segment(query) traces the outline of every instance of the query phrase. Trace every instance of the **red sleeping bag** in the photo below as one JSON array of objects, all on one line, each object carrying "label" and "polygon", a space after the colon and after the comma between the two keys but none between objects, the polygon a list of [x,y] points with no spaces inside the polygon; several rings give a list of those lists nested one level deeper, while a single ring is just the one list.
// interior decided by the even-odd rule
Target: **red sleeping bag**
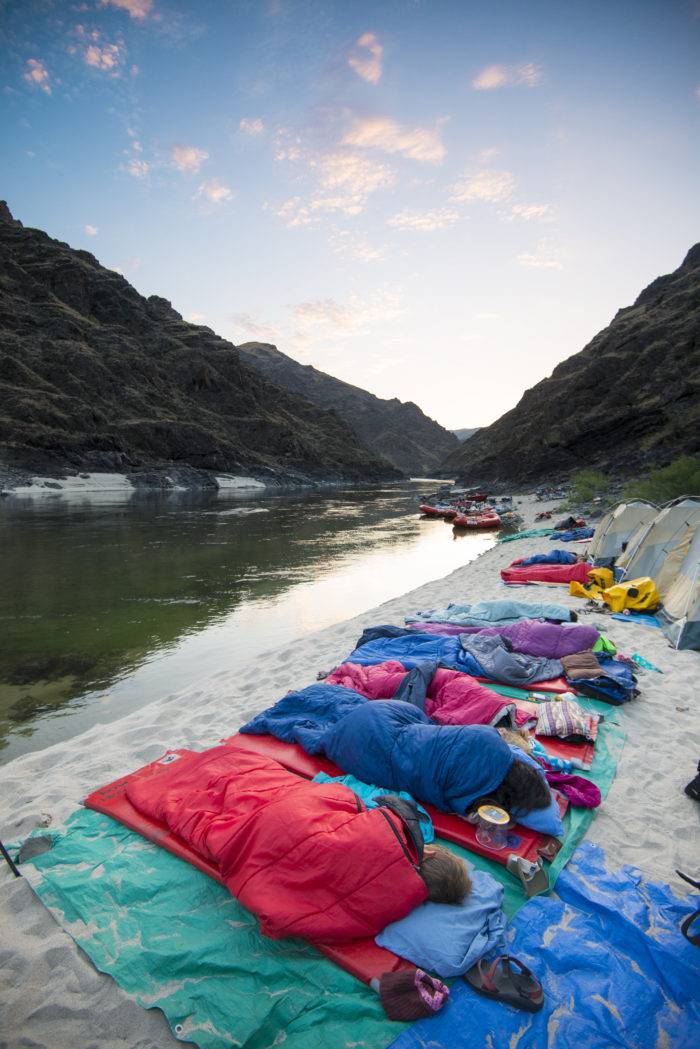
[{"label": "red sleeping bag", "polygon": [[568,584],[572,581],[583,583],[588,582],[588,574],[593,566],[585,561],[569,565],[544,564],[519,567],[511,567],[501,570],[501,577],[507,583],[545,582],[551,583]]},{"label": "red sleeping bag", "polygon": [[339,784],[310,784],[271,758],[226,745],[200,753],[184,752],[156,776],[131,779],[126,786],[127,799],[141,814],[164,825],[206,861],[213,863],[230,892],[258,918],[261,931],[272,938],[299,936],[318,943],[336,944],[374,936],[388,924],[401,918],[427,899],[427,886],[417,871],[416,852],[400,819],[387,809],[366,810],[351,790]]}]

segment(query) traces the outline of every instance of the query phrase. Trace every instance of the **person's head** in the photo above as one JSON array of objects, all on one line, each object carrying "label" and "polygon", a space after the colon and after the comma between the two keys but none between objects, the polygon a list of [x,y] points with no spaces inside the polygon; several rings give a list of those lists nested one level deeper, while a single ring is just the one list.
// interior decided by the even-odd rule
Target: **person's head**
[{"label": "person's head", "polygon": [[519,748],[529,755],[531,753],[530,736],[526,730],[518,728],[514,729],[506,727],[498,727],[497,730],[502,739],[510,746],[514,746]]},{"label": "person's head", "polygon": [[[512,763],[508,772],[499,787],[489,795],[489,800],[504,808],[513,818],[517,818],[516,814],[524,815],[531,811],[547,808],[552,801],[549,787],[543,775],[530,763],[515,758]],[[475,808],[483,802],[477,801]]]},{"label": "person's head", "polygon": [[429,845],[424,848],[420,873],[426,884],[428,891],[428,899],[434,903],[460,904],[471,891],[472,885],[465,862],[445,847],[438,845]]}]

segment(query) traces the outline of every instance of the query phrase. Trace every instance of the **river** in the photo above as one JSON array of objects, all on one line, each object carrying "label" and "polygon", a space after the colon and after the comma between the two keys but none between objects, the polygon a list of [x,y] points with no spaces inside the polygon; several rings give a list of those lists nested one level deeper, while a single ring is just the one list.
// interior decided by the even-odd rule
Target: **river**
[{"label": "river", "polygon": [[285,493],[232,492],[15,497],[0,501],[0,635],[0,763],[75,735],[96,723],[112,721],[158,698],[195,685],[214,672],[233,671],[267,651],[358,614],[473,560],[494,542],[492,534],[457,535],[442,521],[420,519],[416,494],[434,489],[436,483],[423,481],[369,489],[339,489]]}]

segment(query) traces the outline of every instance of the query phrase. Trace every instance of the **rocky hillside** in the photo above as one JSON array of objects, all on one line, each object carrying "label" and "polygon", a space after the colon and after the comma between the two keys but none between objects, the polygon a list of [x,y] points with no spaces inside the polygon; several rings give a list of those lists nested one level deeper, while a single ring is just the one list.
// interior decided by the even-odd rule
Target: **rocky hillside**
[{"label": "rocky hillside", "polygon": [[304,366],[268,344],[249,342],[238,347],[243,360],[271,381],[307,398],[316,404],[332,408],[345,420],[368,447],[388,460],[407,475],[434,475],[440,464],[459,444],[453,434],[425,415],[416,404],[395,399],[382,399],[362,389],[337,379],[309,365]]},{"label": "rocky hillside", "polygon": [[526,392],[515,408],[476,434],[443,462],[443,470],[471,482],[536,482],[588,467],[614,471],[629,477],[649,465],[664,464],[680,455],[700,450],[700,243],[693,246],[677,271],[654,280],[631,306],[619,311],[609,326],[599,333],[585,348],[556,367],[552,375]]},{"label": "rocky hillside", "polygon": [[460,442],[463,442],[478,432],[479,428],[465,428],[453,430],[451,431],[457,438]]},{"label": "rocky hillside", "polygon": [[134,481],[157,468],[185,468],[177,477],[193,477],[193,471],[244,472],[265,480],[369,480],[397,476],[395,469],[368,449],[336,414],[271,384],[242,362],[235,347],[206,328],[187,324],[164,298],[144,298],[120,275],[100,265],[94,257],[15,222],[3,201],[0,205],[0,458],[6,466],[52,474],[79,469],[128,472]]}]

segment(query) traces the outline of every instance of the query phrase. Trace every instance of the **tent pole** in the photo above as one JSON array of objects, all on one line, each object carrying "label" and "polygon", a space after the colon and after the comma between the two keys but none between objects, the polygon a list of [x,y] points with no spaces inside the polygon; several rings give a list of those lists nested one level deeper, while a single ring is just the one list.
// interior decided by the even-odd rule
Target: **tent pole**
[{"label": "tent pole", "polygon": [[18,878],[22,876],[1,840],[0,841],[0,852],[10,868],[14,876]]}]

